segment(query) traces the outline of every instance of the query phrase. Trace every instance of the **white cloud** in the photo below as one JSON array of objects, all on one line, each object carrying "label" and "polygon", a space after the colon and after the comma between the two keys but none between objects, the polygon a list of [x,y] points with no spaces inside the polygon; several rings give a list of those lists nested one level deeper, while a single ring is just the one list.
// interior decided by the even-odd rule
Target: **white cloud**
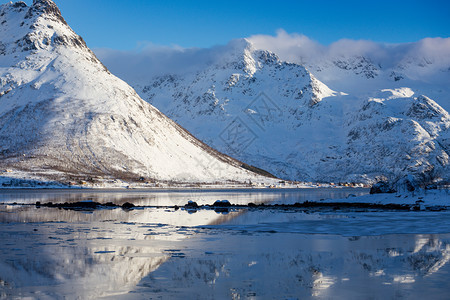
[{"label": "white cloud", "polygon": [[444,64],[450,64],[450,38],[427,38],[414,43],[392,44],[377,43],[372,41],[364,40],[359,40],[341,39],[327,46],[321,44],[303,35],[295,33],[290,34],[281,29],[274,36],[268,35],[254,35],[247,39],[254,44],[255,48],[268,50],[277,53],[282,60],[300,63],[306,62],[311,63],[322,60],[339,57],[363,56],[386,67],[390,67],[395,65],[406,59],[412,58],[416,59],[425,59]]},{"label": "white cloud", "polygon": [[271,51],[277,54],[283,60],[294,62],[300,62],[304,58],[309,59],[317,56],[324,55],[326,51],[326,47],[311,39],[304,35],[295,33],[291,34],[286,33],[283,29],[277,31],[276,36],[264,35],[256,35],[246,38],[258,49],[262,49]]},{"label": "white cloud", "polygon": [[164,46],[147,43],[142,43],[135,50],[125,51],[103,48],[93,49],[96,55],[114,74],[128,81],[135,83],[140,82],[153,76],[169,74],[181,74],[199,70],[212,62],[216,62],[227,53],[238,48],[241,43],[240,40],[235,40],[226,45],[221,45],[208,48],[183,48],[179,46]]},{"label": "white cloud", "polygon": [[200,54],[206,50],[193,48],[189,49],[185,49],[178,46],[163,46],[146,43],[137,49],[129,51],[125,51],[103,48],[93,50],[100,60],[114,73],[120,77],[125,76],[127,80],[135,82],[142,78],[148,78],[154,75],[159,75],[171,73],[176,73],[189,72],[196,63]]}]

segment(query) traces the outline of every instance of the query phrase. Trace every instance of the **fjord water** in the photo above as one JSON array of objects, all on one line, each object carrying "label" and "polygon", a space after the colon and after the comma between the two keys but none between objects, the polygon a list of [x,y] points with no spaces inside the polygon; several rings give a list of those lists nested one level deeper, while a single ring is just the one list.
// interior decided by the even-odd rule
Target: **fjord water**
[{"label": "fjord water", "polygon": [[447,283],[450,278],[450,212],[436,212],[361,211],[253,209],[232,210],[226,213],[207,210],[187,211],[182,209],[146,207],[126,211],[120,208],[96,210],[68,210],[19,204],[32,204],[37,201],[44,202],[94,201],[121,203],[130,202],[140,205],[181,205],[190,200],[203,204],[226,198],[233,203],[292,203],[325,198],[344,198],[349,194],[366,194],[366,189],[302,189],[298,190],[166,191],[34,191],[14,190],[0,191],[0,298],[13,299],[25,298],[38,299],[91,299],[103,297],[113,299],[148,299],[152,298],[173,299],[301,299],[310,298],[381,299],[398,298],[410,299],[447,297]]},{"label": "fjord water", "polygon": [[345,198],[350,195],[360,196],[368,193],[368,189],[362,188],[306,188],[304,189],[242,189],[224,190],[216,189],[168,190],[143,190],[135,189],[127,190],[83,189],[53,190],[35,190],[13,189],[0,191],[0,203],[12,203],[33,204],[38,201],[45,202],[61,203],[92,200],[101,203],[112,202],[120,205],[126,202],[131,202],[136,205],[145,206],[163,206],[184,205],[190,200],[195,201],[200,205],[213,203],[219,199],[225,199],[234,204],[247,204],[251,202],[256,204],[265,203],[293,204],[297,202],[312,201],[330,198]]}]

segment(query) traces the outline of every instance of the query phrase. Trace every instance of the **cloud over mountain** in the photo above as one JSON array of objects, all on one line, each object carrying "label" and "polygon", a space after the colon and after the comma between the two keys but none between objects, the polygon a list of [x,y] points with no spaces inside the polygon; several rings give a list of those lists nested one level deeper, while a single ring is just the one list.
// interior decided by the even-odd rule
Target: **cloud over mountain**
[{"label": "cloud over mountain", "polygon": [[[334,61],[344,58],[363,57],[378,67],[385,69],[401,67],[412,62],[421,65],[429,65],[433,63],[433,67],[414,69],[414,76],[419,76],[423,78],[432,76],[434,80],[446,81],[448,77],[434,76],[436,72],[447,71],[450,67],[450,38],[426,38],[413,43],[389,44],[375,42],[367,40],[361,40],[341,39],[329,45],[324,45],[307,36],[296,33],[288,33],[281,28],[275,35],[254,35],[245,39],[251,43],[255,49],[266,50],[273,52],[282,60],[302,64],[308,67],[320,65],[325,61]],[[145,43],[133,50],[125,51],[102,48],[93,50],[104,64],[116,74],[137,81],[143,77],[155,76],[167,74],[182,74],[200,70],[226,53],[228,46],[220,45],[209,48],[184,48],[176,45],[172,46],[165,46]],[[312,70],[313,74],[324,80],[319,74]]]},{"label": "cloud over mountain", "polygon": [[301,63],[305,60],[318,60],[341,56],[364,56],[383,63],[385,67],[391,67],[396,65],[408,57],[419,57],[432,60],[444,64],[450,64],[450,38],[426,38],[413,43],[393,44],[389,44],[379,43],[367,40],[361,40],[341,39],[329,45],[323,45],[302,34],[294,33],[288,33],[282,29],[279,29],[275,36],[267,35],[254,35],[248,38],[255,48],[268,50],[276,53],[281,59],[297,63]]}]

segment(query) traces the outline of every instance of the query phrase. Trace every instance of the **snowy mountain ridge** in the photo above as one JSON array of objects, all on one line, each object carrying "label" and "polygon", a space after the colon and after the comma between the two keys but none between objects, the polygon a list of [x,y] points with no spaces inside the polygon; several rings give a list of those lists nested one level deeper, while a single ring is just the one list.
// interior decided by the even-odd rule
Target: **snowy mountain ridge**
[{"label": "snowy mountain ridge", "polygon": [[409,87],[418,95],[424,94],[435,100],[448,111],[450,110],[450,103],[448,95],[450,94],[450,38],[427,38],[412,43],[394,44],[376,43],[371,41],[343,39],[326,46],[318,43],[305,36],[290,34],[280,30],[276,36],[258,35],[247,38],[256,48],[275,52],[283,60],[304,65],[321,81],[325,83],[333,89],[354,95],[365,96],[372,92],[388,88],[393,89]]},{"label": "snowy mountain ridge", "polygon": [[[268,51],[255,50],[247,40],[243,39],[230,42],[229,51],[221,55],[206,68],[183,76],[170,74],[154,77],[149,85],[136,85],[137,90],[142,91],[148,100],[157,94],[162,97],[169,98],[176,98],[182,95],[181,103],[172,103],[168,101],[159,101],[154,104],[164,107],[168,104],[173,106],[170,114],[177,117],[194,112],[194,114],[213,114],[226,116],[230,113],[237,113],[236,108],[241,110],[244,103],[239,99],[233,99],[235,91],[249,98],[255,98],[263,91],[270,94],[278,94],[295,99],[296,104],[300,102],[302,106],[312,106],[327,97],[337,94],[319,81],[303,67],[299,65],[283,62],[274,54]],[[239,101],[239,105],[231,105],[229,101]]]},{"label": "snowy mountain ridge", "polygon": [[218,152],[198,140],[155,108],[142,100],[130,86],[110,73],[100,62],[79,36],[67,25],[55,4],[49,0],[34,0],[31,7],[22,2],[11,3],[0,6],[0,39],[1,43],[0,66],[0,166],[5,169],[15,169],[48,179],[75,181],[88,178],[119,178],[132,181],[141,178],[152,181],[201,182],[241,182],[251,180],[264,180],[264,178],[242,167],[249,167],[242,163]]},{"label": "snowy mountain ridge", "polygon": [[344,57],[334,58],[330,61],[310,62],[306,63],[309,69],[321,80],[327,83],[335,89],[342,91],[349,94],[364,95],[374,91],[379,91],[386,88],[400,88],[407,87],[413,90],[417,94],[426,94],[438,100],[448,110],[450,106],[448,99],[450,92],[448,85],[450,81],[450,62],[447,67],[423,58],[417,58],[419,61],[412,58],[404,59],[394,66],[384,66],[381,62],[377,62],[368,57],[360,56],[353,57]]},{"label": "snowy mountain ridge", "polygon": [[[420,89],[404,87],[401,83],[414,83],[412,79],[397,80],[390,78],[385,81],[385,71],[366,57],[352,57],[306,68],[299,64],[282,61],[276,54],[266,50],[258,50],[246,39],[231,41],[226,47],[210,50],[208,63],[195,71],[184,73],[145,77],[134,81],[125,73],[117,74],[131,83],[142,97],[194,133],[207,144],[283,178],[311,181],[351,181],[371,183],[381,179],[397,179],[411,173],[419,180],[448,180],[449,135],[450,121],[447,111],[430,98],[417,93]],[[334,86],[343,87],[345,92],[335,92],[308,71],[323,68],[317,74],[323,78],[333,75],[340,81],[329,80]]]}]

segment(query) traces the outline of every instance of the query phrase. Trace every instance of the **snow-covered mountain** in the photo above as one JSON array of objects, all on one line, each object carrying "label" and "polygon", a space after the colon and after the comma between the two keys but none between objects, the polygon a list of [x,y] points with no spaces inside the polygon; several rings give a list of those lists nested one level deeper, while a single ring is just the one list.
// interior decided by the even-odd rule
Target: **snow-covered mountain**
[{"label": "snow-covered mountain", "polygon": [[[147,77],[133,78],[132,74],[118,70],[118,75],[130,82],[140,95],[211,146],[281,177],[299,180],[373,182],[385,177],[392,179],[411,174],[421,178],[449,179],[450,117],[446,110],[431,99],[399,84],[393,86],[386,84],[387,80],[380,81],[380,68],[362,56],[324,62],[306,68],[299,64],[282,61],[272,52],[255,49],[247,39],[231,41],[227,46],[201,51],[206,60],[195,70],[155,76],[150,73]],[[334,91],[314,76],[309,69],[342,90]],[[412,79],[397,79],[389,77],[388,82],[415,83]]]},{"label": "snow-covered mountain", "polygon": [[354,95],[367,96],[374,91],[379,91],[383,89],[395,89],[407,87],[413,90],[416,95],[424,94],[438,102],[445,110],[450,111],[450,38],[426,38],[416,42],[395,44],[378,43],[365,40],[355,40],[343,39],[328,45],[322,45],[304,36],[296,34],[289,34],[280,29],[276,36],[256,35],[248,38],[255,48],[274,52],[283,60],[304,65],[321,81],[325,83],[332,89]]},{"label": "snow-covered mountain", "polygon": [[387,88],[392,89],[398,89],[406,87],[410,88],[415,94],[419,95],[424,94],[434,99],[448,111],[450,108],[450,63],[437,61],[430,58],[418,57],[403,57],[391,65],[367,56],[357,55],[355,56],[349,56],[329,57],[325,59],[308,61],[304,65],[321,80],[333,88],[346,93],[362,97],[369,96],[375,91],[379,91]]},{"label": "snow-covered mountain", "polygon": [[90,178],[118,178],[130,180],[158,180],[184,182],[248,181],[262,179],[259,175],[247,170],[248,166],[216,151],[198,140],[187,131],[167,117],[154,107],[141,99],[130,86],[110,73],[83,41],[67,24],[56,5],[50,0],[35,0],[29,8],[24,2],[8,3],[0,7],[0,168],[18,170],[56,180],[75,180]]}]

